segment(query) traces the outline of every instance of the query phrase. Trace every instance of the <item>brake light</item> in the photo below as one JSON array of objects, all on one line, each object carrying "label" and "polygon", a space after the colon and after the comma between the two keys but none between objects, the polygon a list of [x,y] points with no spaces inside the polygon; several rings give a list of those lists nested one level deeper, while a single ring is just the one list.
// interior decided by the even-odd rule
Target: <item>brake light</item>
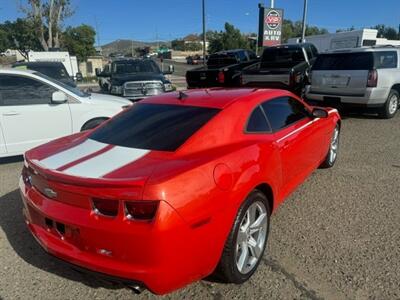
[{"label": "brake light", "polygon": [[378,74],[377,70],[374,69],[369,71],[368,76],[367,87],[377,87],[378,81]]},{"label": "brake light", "polygon": [[21,172],[22,179],[25,185],[29,187],[33,186],[32,185],[32,181],[31,176],[29,170],[29,168],[28,167],[24,165],[23,169],[22,170],[22,174]]},{"label": "brake light", "polygon": [[154,217],[156,213],[159,203],[159,201],[136,201],[132,202],[125,202],[125,212],[127,219],[132,220],[152,220]]},{"label": "brake light", "polygon": [[119,201],[115,200],[106,199],[102,199],[94,198],[96,199],[92,199],[93,206],[93,210],[95,214],[102,215],[110,217],[115,217],[118,215],[119,205]]},{"label": "brake light", "polygon": [[217,79],[219,83],[224,83],[225,81],[225,75],[223,71],[220,71],[218,74],[218,75]]}]

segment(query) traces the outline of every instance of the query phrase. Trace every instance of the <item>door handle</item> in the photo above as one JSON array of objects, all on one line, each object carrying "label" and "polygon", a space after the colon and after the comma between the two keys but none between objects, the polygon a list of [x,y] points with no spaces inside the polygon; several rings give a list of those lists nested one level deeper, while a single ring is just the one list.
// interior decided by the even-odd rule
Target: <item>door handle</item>
[{"label": "door handle", "polygon": [[3,113],[3,116],[12,116],[19,115],[19,113],[15,111],[9,111],[11,112],[7,112]]}]

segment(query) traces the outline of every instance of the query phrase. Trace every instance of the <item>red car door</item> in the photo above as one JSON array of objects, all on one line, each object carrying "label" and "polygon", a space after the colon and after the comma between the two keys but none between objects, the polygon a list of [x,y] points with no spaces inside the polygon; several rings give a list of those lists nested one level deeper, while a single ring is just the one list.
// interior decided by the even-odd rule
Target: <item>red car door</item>
[{"label": "red car door", "polygon": [[265,102],[262,106],[271,126],[275,136],[275,142],[280,152],[282,173],[281,198],[285,197],[315,169],[316,165],[320,158],[320,147],[319,145],[321,137],[314,129],[314,123],[317,120],[310,118],[305,106],[298,100],[288,97],[282,97]]}]

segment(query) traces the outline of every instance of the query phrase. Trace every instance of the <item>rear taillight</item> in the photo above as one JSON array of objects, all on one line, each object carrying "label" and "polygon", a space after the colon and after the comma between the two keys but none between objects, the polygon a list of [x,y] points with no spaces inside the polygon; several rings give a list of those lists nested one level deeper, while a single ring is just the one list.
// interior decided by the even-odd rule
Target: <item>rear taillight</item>
[{"label": "rear taillight", "polygon": [[23,181],[26,186],[31,187],[32,185],[32,181],[31,176],[29,170],[29,168],[25,166],[24,166],[22,170],[21,176]]},{"label": "rear taillight", "polygon": [[218,74],[218,75],[217,79],[219,83],[224,83],[225,81],[225,75],[223,71],[220,71]]},{"label": "rear taillight", "polygon": [[99,199],[96,198],[92,200],[93,206],[93,210],[95,214],[102,215],[109,217],[115,217],[118,215],[119,205],[119,200]]},{"label": "rear taillight", "polygon": [[369,71],[368,76],[367,87],[377,87],[378,81],[378,74],[377,70],[374,69]]},{"label": "rear taillight", "polygon": [[130,220],[152,220],[155,216],[159,203],[159,201],[133,201],[131,202],[125,202],[125,210],[126,218]]}]

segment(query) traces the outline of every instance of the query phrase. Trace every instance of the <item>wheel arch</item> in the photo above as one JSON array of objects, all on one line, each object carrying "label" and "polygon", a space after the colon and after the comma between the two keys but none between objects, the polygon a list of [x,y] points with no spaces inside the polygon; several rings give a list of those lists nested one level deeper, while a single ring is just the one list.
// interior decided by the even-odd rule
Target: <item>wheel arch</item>
[{"label": "wheel arch", "polygon": [[391,88],[391,90],[396,90],[399,94],[400,96],[400,84],[394,84]]},{"label": "wheel arch", "polygon": [[275,208],[274,203],[274,195],[272,187],[267,183],[262,183],[258,185],[254,188],[254,189],[258,190],[264,194],[267,198],[269,206],[270,206],[271,212],[274,211]]}]

